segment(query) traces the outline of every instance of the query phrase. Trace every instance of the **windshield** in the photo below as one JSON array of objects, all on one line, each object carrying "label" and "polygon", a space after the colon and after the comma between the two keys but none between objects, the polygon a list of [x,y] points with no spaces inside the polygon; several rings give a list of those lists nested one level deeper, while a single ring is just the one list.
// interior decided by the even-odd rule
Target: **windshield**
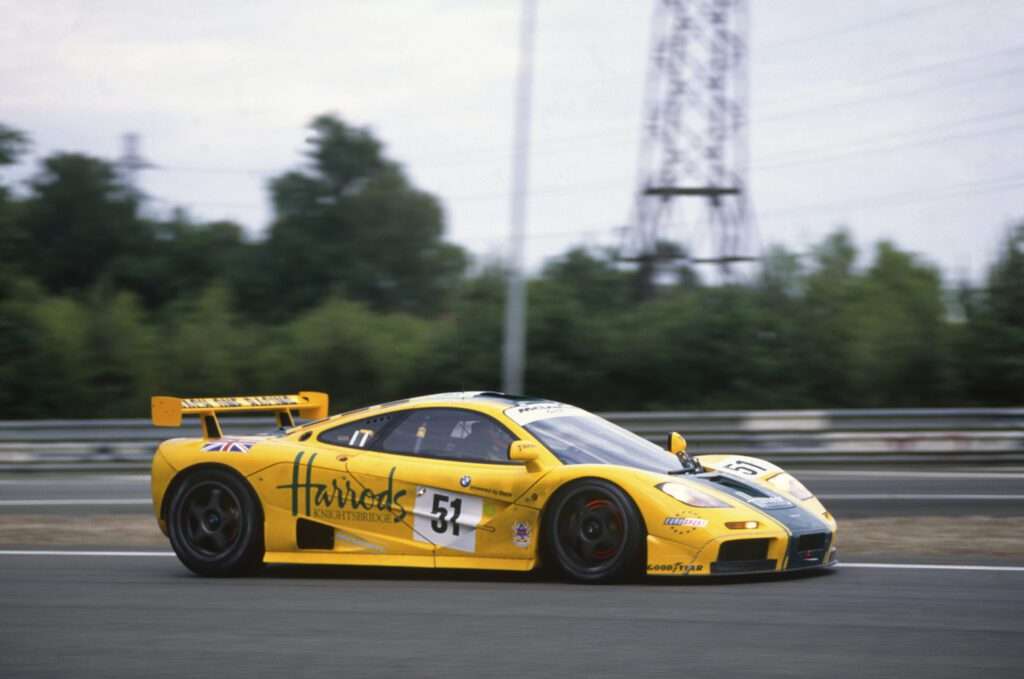
[{"label": "windshield", "polygon": [[680,466],[678,461],[658,446],[635,434],[602,418],[588,413],[539,419],[524,425],[527,430],[539,440],[565,464],[608,464],[625,466],[662,473],[678,470]]}]

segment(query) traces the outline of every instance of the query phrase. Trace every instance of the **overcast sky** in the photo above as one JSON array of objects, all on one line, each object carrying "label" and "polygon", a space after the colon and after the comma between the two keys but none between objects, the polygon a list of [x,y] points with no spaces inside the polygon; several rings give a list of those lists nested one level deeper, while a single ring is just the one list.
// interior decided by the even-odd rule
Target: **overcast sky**
[{"label": "overcast sky", "polygon": [[[156,167],[141,173],[140,182],[155,212],[183,205],[196,220],[232,219],[257,236],[272,219],[266,188],[268,178],[301,164],[307,123],[318,113],[334,112],[350,123],[371,128],[419,187],[439,195],[446,209],[448,237],[483,257],[501,256],[508,228],[513,99],[518,61],[518,0],[292,0],[286,1],[0,0],[0,122],[30,133],[34,153],[7,175],[8,182],[30,177],[40,158],[56,151],[77,151],[114,160],[120,153],[123,132],[138,132],[143,156]],[[760,241],[804,251],[840,224],[850,228],[862,248],[884,238],[922,254],[951,278],[982,275],[1008,225],[1024,215],[1024,0],[753,0],[751,25],[751,190]],[[537,21],[527,257],[532,268],[574,244],[615,245],[633,206],[644,79],[648,62],[652,0],[540,0]]]}]

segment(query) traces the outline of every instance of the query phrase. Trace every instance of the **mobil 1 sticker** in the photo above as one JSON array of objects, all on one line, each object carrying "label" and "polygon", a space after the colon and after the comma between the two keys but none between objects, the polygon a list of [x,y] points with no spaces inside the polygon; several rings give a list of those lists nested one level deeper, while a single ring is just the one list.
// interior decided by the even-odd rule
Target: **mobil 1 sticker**
[{"label": "mobil 1 sticker", "polygon": [[483,502],[481,498],[445,490],[420,486],[417,490],[414,512],[414,538],[418,541],[428,542],[448,548],[471,553],[475,552],[475,535],[482,516]]}]

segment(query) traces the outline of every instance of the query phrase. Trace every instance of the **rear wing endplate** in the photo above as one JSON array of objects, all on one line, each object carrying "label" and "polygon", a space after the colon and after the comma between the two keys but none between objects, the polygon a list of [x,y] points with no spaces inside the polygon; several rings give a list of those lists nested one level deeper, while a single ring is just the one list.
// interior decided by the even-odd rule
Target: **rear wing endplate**
[{"label": "rear wing endplate", "polygon": [[182,398],[156,396],[151,399],[152,422],[155,426],[180,427],[183,415],[196,415],[202,419],[204,438],[220,438],[222,434],[216,413],[241,413],[259,411],[271,411],[275,413],[279,428],[294,426],[293,412],[307,419],[319,419],[328,416],[328,394],[319,392],[301,392],[295,395],[252,396],[240,397]]}]

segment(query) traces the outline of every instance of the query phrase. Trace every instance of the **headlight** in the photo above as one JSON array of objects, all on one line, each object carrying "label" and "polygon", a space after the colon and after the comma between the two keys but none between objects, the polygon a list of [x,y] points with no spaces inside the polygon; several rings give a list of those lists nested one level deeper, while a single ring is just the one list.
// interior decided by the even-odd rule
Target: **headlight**
[{"label": "headlight", "polygon": [[708,494],[679,483],[663,483],[657,487],[682,503],[695,507],[712,508],[730,507],[730,505]]},{"label": "headlight", "polygon": [[793,496],[802,501],[812,498],[813,494],[800,482],[789,474],[784,472],[769,479],[768,482],[777,488]]}]

